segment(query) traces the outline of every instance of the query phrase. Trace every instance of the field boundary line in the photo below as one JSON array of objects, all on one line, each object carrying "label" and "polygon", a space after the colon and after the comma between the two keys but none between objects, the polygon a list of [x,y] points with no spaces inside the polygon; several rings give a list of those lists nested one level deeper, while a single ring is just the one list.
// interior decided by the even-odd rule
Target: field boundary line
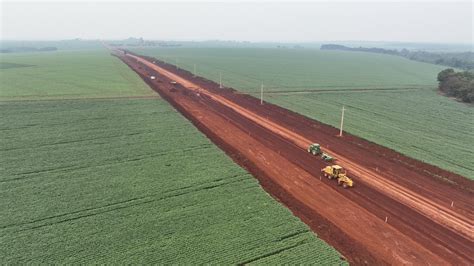
[{"label": "field boundary line", "polygon": [[32,101],[30,102],[43,101],[65,101],[86,100],[106,100],[127,99],[160,99],[162,98],[158,95],[145,95],[141,96],[113,96],[105,97],[101,96],[95,97],[83,97],[61,98],[46,98],[48,97],[42,98],[29,98],[23,99],[19,98],[11,99],[1,99],[0,97],[0,104],[2,103],[17,102],[25,102]]},{"label": "field boundary line", "polygon": [[[383,92],[391,93],[400,92],[415,91],[422,90],[426,90],[431,88],[391,88],[389,89],[379,88],[377,89],[325,89],[317,90],[319,89],[302,90],[298,90],[290,91],[292,90],[285,91],[272,91],[270,90],[265,92],[265,94],[285,95],[302,94],[309,94],[332,93],[360,93]],[[253,91],[247,93],[261,93],[258,91]]]}]

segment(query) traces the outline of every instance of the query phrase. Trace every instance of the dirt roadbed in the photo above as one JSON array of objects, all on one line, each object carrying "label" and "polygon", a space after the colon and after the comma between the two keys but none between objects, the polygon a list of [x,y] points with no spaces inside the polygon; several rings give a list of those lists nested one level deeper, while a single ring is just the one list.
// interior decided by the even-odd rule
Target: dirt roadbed
[{"label": "dirt roadbed", "polygon": [[[319,236],[339,250],[353,264],[397,264],[402,263],[425,264],[474,264],[473,227],[474,213],[472,205],[474,190],[473,182],[463,177],[407,157],[386,148],[348,134],[341,138],[337,137],[338,130],[282,108],[268,103],[260,105],[259,100],[231,89],[219,89],[219,85],[154,59],[130,54],[116,53],[120,58],[135,71],[158,93],[169,102],[239,164],[249,170],[260,182],[263,188],[285,205],[312,228]],[[304,148],[312,142],[320,143],[323,149],[338,158],[338,162],[349,170],[349,174],[356,182],[356,188],[345,190],[332,181],[320,178],[320,169],[326,165],[323,161],[307,153]],[[151,75],[157,76],[155,80],[150,79]],[[170,85],[171,80],[178,82]]]}]

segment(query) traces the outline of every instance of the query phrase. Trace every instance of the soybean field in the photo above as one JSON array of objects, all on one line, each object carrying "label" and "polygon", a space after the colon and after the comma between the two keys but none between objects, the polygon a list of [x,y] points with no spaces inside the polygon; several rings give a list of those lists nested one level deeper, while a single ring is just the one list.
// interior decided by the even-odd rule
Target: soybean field
[{"label": "soybean field", "polygon": [[[16,81],[1,87],[0,150],[0,243],[0,263],[8,263],[152,263],[175,264],[204,263],[266,263],[270,264],[295,263],[341,264],[340,253],[321,240],[303,223],[288,210],[269,196],[259,185],[255,178],[238,166],[167,103],[149,90],[140,78],[102,49],[92,52],[59,52],[37,55],[10,55],[1,62],[33,66],[1,68],[2,78]],[[24,75],[32,78],[19,80]]]}]

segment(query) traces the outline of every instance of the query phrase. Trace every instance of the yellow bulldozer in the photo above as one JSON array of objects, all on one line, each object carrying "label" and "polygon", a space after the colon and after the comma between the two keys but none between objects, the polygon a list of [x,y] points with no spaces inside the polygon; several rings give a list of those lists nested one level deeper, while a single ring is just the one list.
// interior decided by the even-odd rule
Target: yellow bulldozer
[{"label": "yellow bulldozer", "polygon": [[321,173],[326,177],[329,179],[337,179],[338,185],[342,185],[344,189],[345,188],[353,187],[354,183],[352,179],[348,177],[345,171],[341,166],[337,165],[334,165],[330,166],[326,166],[325,168],[321,169]]}]

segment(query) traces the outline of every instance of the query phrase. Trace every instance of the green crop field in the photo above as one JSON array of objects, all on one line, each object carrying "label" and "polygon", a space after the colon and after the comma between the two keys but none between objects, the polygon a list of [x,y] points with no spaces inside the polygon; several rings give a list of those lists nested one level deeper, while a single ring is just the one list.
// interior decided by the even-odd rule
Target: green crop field
[{"label": "green crop field", "polygon": [[[29,60],[21,55],[9,57],[9,63],[37,66],[30,80],[41,80],[41,94],[33,87],[22,87],[27,81],[10,78],[14,83],[2,88],[0,129],[0,264],[74,263],[79,264],[139,264],[254,263],[276,264],[291,263],[341,264],[340,254],[312,233],[308,227],[262,190],[255,178],[237,165],[162,99],[153,96],[137,99],[132,96],[148,95],[145,85],[137,76],[119,65],[102,50],[89,54],[84,52],[46,55]],[[57,84],[63,75],[76,78],[74,84]],[[67,99],[43,98],[47,95],[67,95]],[[99,75],[104,64],[108,64],[113,68]],[[83,76],[74,76],[78,69],[83,69]],[[108,81],[117,81],[114,86],[107,87]],[[20,69],[8,68],[0,71],[20,71]],[[22,67],[26,72],[31,67]]]},{"label": "green crop field", "polygon": [[474,108],[437,94],[436,89],[436,75],[444,67],[412,61],[399,57],[369,53],[334,51],[322,51],[311,49],[270,49],[169,48],[165,49],[133,49],[138,53],[154,56],[192,72],[196,63],[196,74],[218,82],[221,72],[223,84],[259,97],[260,84],[264,84],[264,99],[332,126],[339,126],[341,109],[343,105],[347,108],[345,119],[345,130],[356,135],[398,151],[409,156],[474,179],[474,162],[472,153],[474,140]]},{"label": "green crop field", "polygon": [[416,62],[399,57],[368,53],[332,51],[321,51],[314,49],[272,49],[238,48],[234,49],[226,48],[159,48],[157,49],[131,49],[140,53],[157,57],[169,63],[191,71],[196,63],[196,74],[215,80],[219,80],[219,72],[222,72],[224,85],[236,88],[242,91],[249,92],[259,91],[262,81],[268,91],[291,91],[333,89],[358,89],[421,88],[432,87],[436,85],[436,80],[433,76],[444,68],[438,66]]},{"label": "green crop field", "polygon": [[154,94],[141,80],[137,79],[127,66],[103,50],[94,50],[90,51],[68,51],[35,53],[5,54],[0,54],[0,100],[37,99],[56,99],[79,98],[112,97],[150,95]]}]

